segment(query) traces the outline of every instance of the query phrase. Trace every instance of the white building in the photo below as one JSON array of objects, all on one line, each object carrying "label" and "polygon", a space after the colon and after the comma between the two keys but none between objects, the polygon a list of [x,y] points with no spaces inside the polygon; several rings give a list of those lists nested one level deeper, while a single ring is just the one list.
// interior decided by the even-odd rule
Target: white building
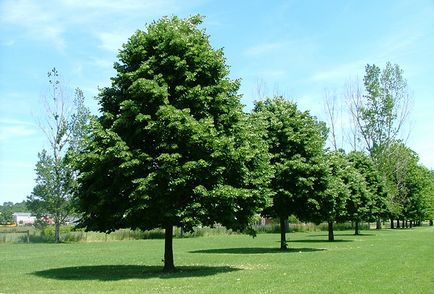
[{"label": "white building", "polygon": [[31,215],[31,213],[27,213],[17,212],[18,213],[13,213],[13,217],[14,221],[17,225],[32,225],[35,223],[36,219],[36,217]]}]

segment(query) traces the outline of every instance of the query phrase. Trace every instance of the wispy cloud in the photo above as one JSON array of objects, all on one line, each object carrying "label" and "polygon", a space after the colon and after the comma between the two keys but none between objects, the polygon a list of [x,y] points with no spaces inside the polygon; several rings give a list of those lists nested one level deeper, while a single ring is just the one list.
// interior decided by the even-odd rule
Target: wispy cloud
[{"label": "wispy cloud", "polygon": [[[125,39],[125,34],[112,33],[117,26],[128,27],[128,20],[140,18],[144,20],[176,12],[180,4],[173,0],[166,0],[148,1],[134,0],[116,1],[94,0],[90,1],[86,0],[35,1],[29,0],[5,0],[0,3],[0,23],[21,28],[26,36],[38,41],[48,42],[59,50],[63,50],[67,47],[65,33],[69,31],[75,31],[79,30],[96,34],[100,38],[102,48],[113,50],[114,46],[119,46]],[[113,19],[113,22],[107,23],[107,19]],[[132,30],[125,30],[125,33]]]},{"label": "wispy cloud", "polygon": [[60,18],[51,12],[54,11],[43,5],[38,5],[38,2],[26,0],[20,0],[10,1],[6,0],[1,3],[0,8],[0,16],[1,22],[8,25],[12,25],[23,28],[27,36],[30,36],[31,38],[49,42],[54,45],[57,49],[62,50],[65,48],[65,42],[62,36],[64,29]]},{"label": "wispy cloud", "polygon": [[245,50],[245,54],[249,56],[256,56],[261,55],[268,54],[274,51],[283,47],[288,43],[286,42],[269,42],[271,43],[266,43],[258,44],[248,48]]},{"label": "wispy cloud", "polygon": [[36,128],[34,124],[24,121],[17,120],[11,119],[0,119],[0,141],[4,141],[20,137],[27,137],[35,134],[36,132]]},{"label": "wispy cloud", "polygon": [[128,32],[124,31],[125,32],[101,32],[97,34],[97,36],[100,41],[100,48],[107,50],[111,52],[117,52],[117,50],[121,48],[122,44],[126,42],[128,37],[130,36],[132,32]]},{"label": "wispy cloud", "polygon": [[317,83],[333,83],[337,82],[342,83],[349,78],[353,77],[363,71],[365,64],[366,64],[364,60],[358,60],[345,63],[339,65],[315,72],[310,78],[310,81]]}]

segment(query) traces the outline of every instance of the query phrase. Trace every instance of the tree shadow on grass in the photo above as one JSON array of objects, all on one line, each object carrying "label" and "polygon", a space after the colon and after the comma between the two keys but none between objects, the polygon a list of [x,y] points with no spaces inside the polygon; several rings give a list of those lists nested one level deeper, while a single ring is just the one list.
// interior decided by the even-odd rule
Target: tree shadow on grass
[{"label": "tree shadow on grass", "polygon": [[208,276],[242,270],[238,268],[227,266],[181,266],[177,267],[177,271],[172,273],[164,273],[161,266],[130,265],[95,265],[93,266],[82,266],[57,268],[33,272],[32,274],[40,277],[61,280],[88,280],[115,281],[129,279],[140,279],[157,278],[166,279],[188,277],[197,277]]},{"label": "tree shadow on grass", "polygon": [[324,239],[310,239],[294,240],[290,240],[287,242],[300,243],[335,243],[352,242],[355,240],[334,239],[336,240],[332,241],[328,241],[327,237],[326,235]]},{"label": "tree shadow on grass", "polygon": [[[361,236],[359,237],[368,236],[375,236],[375,234],[369,233],[359,233],[359,235],[355,235],[354,233],[335,233],[334,235],[335,237],[344,236],[351,236],[356,237]],[[328,234],[311,234],[307,236],[310,237],[323,237],[327,239]]]},{"label": "tree shadow on grass", "polygon": [[289,248],[283,251],[276,247],[276,248],[253,247],[247,248],[228,248],[210,249],[198,250],[190,251],[190,253],[202,253],[209,254],[207,253],[216,254],[257,254],[278,253],[290,253],[311,252],[322,251],[327,250],[322,248]]}]

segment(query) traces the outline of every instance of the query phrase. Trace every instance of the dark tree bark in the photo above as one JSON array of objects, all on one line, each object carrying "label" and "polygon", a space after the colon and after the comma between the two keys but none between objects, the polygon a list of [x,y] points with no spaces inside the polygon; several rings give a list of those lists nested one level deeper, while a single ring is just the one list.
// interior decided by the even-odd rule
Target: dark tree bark
[{"label": "dark tree bark", "polygon": [[400,221],[401,220],[397,219],[397,228],[400,228]]},{"label": "dark tree bark", "polygon": [[334,234],[333,225],[333,221],[329,221],[328,224],[328,241],[334,241]]},{"label": "dark tree bark", "polygon": [[411,219],[409,222],[409,227],[412,228],[413,226],[413,222]]},{"label": "dark tree bark", "polygon": [[355,221],[355,235],[359,235],[359,222],[357,221]]},{"label": "dark tree bark", "polygon": [[379,217],[376,222],[376,229],[379,230],[382,228],[381,220]]},{"label": "dark tree bark", "polygon": [[281,217],[280,220],[280,227],[281,235],[280,250],[287,250],[286,232],[287,228],[287,221],[286,219]]},{"label": "dark tree bark", "polygon": [[392,229],[396,228],[394,226],[394,220],[392,219],[390,219],[390,228]]},{"label": "dark tree bark", "polygon": [[433,226],[434,225],[434,221],[432,220],[430,220],[429,223],[430,226]]},{"label": "dark tree bark", "polygon": [[175,270],[173,254],[173,226],[171,225],[167,225],[165,229],[165,243],[164,262],[164,266],[163,271],[166,272],[174,272]]}]

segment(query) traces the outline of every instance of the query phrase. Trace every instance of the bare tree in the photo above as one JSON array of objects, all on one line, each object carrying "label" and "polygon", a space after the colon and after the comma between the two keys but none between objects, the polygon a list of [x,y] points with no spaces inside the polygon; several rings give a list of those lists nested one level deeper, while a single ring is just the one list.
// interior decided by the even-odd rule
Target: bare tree
[{"label": "bare tree", "polygon": [[49,150],[44,150],[38,154],[39,159],[36,165],[36,185],[27,200],[27,204],[30,210],[40,218],[47,217],[53,220],[55,227],[55,241],[59,243],[60,237],[60,226],[72,213],[74,209],[71,199],[73,195],[76,183],[73,161],[73,148],[77,148],[79,141],[78,136],[82,135],[83,126],[90,114],[84,106],[84,98],[83,93],[80,89],[76,89],[74,101],[69,95],[60,81],[59,74],[54,67],[48,74],[50,89],[47,96],[43,98],[45,113],[44,121],[40,123],[41,128],[45,135],[49,143]]}]

